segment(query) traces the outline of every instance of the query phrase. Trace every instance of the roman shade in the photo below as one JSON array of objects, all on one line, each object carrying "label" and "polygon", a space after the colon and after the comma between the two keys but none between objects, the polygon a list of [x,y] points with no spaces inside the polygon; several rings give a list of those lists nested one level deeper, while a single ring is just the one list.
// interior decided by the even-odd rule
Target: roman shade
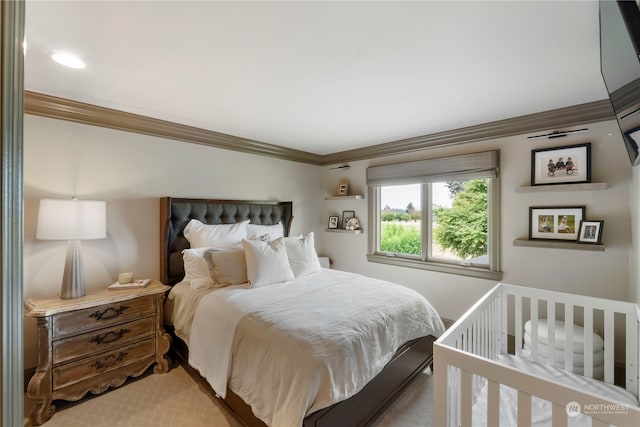
[{"label": "roman shade", "polygon": [[404,163],[367,167],[367,185],[375,187],[391,185],[395,185],[464,180],[480,178],[496,178],[498,173],[499,150],[460,155]]}]

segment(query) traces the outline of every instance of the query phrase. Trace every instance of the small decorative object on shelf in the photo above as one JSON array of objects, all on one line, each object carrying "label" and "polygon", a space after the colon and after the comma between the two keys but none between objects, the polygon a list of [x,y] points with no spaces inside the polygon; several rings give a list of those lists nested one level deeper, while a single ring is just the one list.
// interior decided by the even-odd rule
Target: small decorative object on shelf
[{"label": "small decorative object on shelf", "polygon": [[348,195],[348,191],[349,183],[346,181],[344,181],[340,183],[338,189],[338,196],[346,196]]},{"label": "small decorative object on shelf", "polygon": [[342,228],[345,229],[346,229],[347,223],[351,218],[355,217],[355,211],[349,211],[351,210],[347,211],[343,211],[342,216]]},{"label": "small decorative object on shelf", "polygon": [[330,216],[329,219],[328,224],[328,228],[331,229],[337,229],[338,227],[338,223],[339,217],[337,216]]},{"label": "small decorative object on shelf", "polygon": [[346,231],[347,230],[351,230],[352,231],[361,229],[360,228],[360,223],[358,218],[357,217],[353,217],[349,219],[348,220],[345,226]]},{"label": "small decorative object on shelf", "polygon": [[531,186],[576,183],[587,183],[591,182],[591,143],[579,144],[559,147],[531,150]]},{"label": "small decorative object on shelf", "polygon": [[578,237],[578,243],[601,244],[604,221],[600,220],[583,220],[580,224],[579,232]]}]

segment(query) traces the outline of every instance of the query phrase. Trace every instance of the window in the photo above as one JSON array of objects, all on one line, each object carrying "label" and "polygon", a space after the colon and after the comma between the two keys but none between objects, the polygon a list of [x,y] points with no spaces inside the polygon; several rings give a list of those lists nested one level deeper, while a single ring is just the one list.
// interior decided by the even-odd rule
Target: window
[{"label": "window", "polygon": [[367,171],[367,182],[369,189],[369,261],[378,262],[493,279],[500,279],[498,253],[499,196],[498,167],[498,150],[401,164],[369,167]]}]

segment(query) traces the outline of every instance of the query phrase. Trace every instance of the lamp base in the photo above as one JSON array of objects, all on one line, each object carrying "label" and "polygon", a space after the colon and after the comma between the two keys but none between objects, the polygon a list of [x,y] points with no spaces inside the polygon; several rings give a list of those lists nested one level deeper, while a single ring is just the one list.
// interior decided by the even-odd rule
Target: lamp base
[{"label": "lamp base", "polygon": [[67,245],[67,250],[60,297],[64,299],[71,299],[83,296],[85,295],[84,274],[81,250],[81,244],[80,240],[70,240]]}]

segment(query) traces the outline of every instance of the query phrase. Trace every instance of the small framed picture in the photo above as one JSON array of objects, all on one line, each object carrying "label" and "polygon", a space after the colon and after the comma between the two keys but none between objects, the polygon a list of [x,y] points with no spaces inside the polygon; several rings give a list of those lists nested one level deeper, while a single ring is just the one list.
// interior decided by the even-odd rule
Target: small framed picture
[{"label": "small framed picture", "polygon": [[604,221],[600,220],[595,221],[591,220],[583,220],[580,224],[579,232],[578,237],[578,242],[582,243],[597,244],[601,244]]},{"label": "small framed picture", "polygon": [[568,207],[529,207],[529,239],[566,240],[577,241],[578,235],[581,222],[585,216],[585,206],[572,206]]},{"label": "small framed picture", "polygon": [[560,147],[532,150],[531,155],[531,185],[545,185],[579,183],[587,183],[591,182],[591,143],[585,143]]},{"label": "small framed picture", "polygon": [[328,224],[328,228],[331,229],[337,229],[338,227],[339,216],[330,216],[329,219]]},{"label": "small framed picture", "polygon": [[348,182],[344,181],[340,183],[338,189],[338,195],[340,196],[344,196],[348,195],[348,189],[349,185]]},{"label": "small framed picture", "polygon": [[342,216],[342,220],[343,228],[346,227],[348,220],[355,217],[355,211],[343,211]]}]

